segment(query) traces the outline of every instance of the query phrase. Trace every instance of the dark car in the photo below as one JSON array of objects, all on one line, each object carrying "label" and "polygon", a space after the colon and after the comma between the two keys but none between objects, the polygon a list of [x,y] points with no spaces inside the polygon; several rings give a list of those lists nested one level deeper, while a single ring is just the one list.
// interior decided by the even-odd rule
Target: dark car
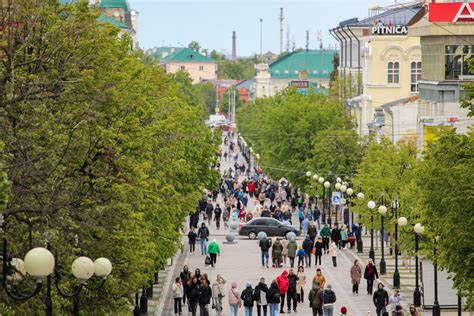
[{"label": "dark car", "polygon": [[278,220],[273,218],[259,218],[253,219],[246,223],[240,226],[239,231],[239,235],[247,236],[251,239],[255,239],[259,232],[264,232],[269,236],[282,236],[286,237],[288,233],[293,232],[298,236],[301,232],[292,225],[283,223]]}]

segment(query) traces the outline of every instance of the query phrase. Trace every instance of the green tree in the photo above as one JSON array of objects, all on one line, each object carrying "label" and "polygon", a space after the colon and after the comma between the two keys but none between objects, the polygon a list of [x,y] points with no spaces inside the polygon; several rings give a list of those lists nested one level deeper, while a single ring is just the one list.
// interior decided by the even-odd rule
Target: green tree
[{"label": "green tree", "polygon": [[254,78],[255,74],[255,58],[246,58],[242,59],[238,59],[237,61],[225,60],[220,60],[218,67],[218,78],[221,79],[247,80]]},{"label": "green tree", "polygon": [[215,113],[216,103],[216,90],[214,86],[209,82],[205,82],[207,83],[202,83],[197,85],[196,87],[199,92],[202,96],[204,104],[204,108],[205,108],[207,114],[211,114]]},{"label": "green tree", "polygon": [[201,47],[199,43],[196,41],[192,41],[188,44],[188,48],[189,48],[197,52],[200,52],[201,51]]},{"label": "green tree", "polygon": [[224,93],[223,98],[219,104],[219,108],[220,112],[227,113],[228,113],[229,109],[229,104],[233,105],[234,99],[234,94],[235,96],[235,106],[236,112],[239,107],[243,105],[243,103],[240,99],[239,95],[239,91],[235,88],[231,87]]},{"label": "green tree", "polygon": [[[470,117],[474,116],[474,82],[471,81],[464,85],[464,87],[467,97],[461,101],[461,107],[466,108],[469,110],[468,116]],[[469,69],[471,74],[474,73],[474,58],[470,58],[469,61]]]}]

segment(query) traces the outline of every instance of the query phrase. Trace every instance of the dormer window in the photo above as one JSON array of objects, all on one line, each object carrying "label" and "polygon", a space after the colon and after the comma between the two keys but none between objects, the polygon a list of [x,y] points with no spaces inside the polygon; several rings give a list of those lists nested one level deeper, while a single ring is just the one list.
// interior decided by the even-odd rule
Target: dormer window
[{"label": "dormer window", "polygon": [[285,74],[289,74],[289,70],[285,70],[284,72]]},{"label": "dormer window", "polygon": [[275,70],[274,73],[276,74],[280,74],[280,70]]}]

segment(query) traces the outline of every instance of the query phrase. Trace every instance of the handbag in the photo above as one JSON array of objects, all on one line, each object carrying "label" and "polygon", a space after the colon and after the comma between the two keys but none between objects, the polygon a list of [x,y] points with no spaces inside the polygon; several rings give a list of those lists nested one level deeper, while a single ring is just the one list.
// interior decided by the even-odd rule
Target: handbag
[{"label": "handbag", "polygon": [[313,255],[316,254],[316,248],[313,248],[311,251],[311,252]]},{"label": "handbag", "polygon": [[209,255],[207,255],[205,259],[205,265],[210,265],[211,263],[211,259]]},{"label": "handbag", "polygon": [[213,297],[212,299],[212,303],[211,307],[212,309],[216,309],[216,305]]}]

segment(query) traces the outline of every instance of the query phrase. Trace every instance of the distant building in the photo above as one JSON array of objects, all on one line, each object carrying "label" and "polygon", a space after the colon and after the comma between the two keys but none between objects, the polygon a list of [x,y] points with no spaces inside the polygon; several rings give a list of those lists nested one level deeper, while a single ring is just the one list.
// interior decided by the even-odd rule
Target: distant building
[{"label": "distant building", "polygon": [[254,97],[253,87],[255,86],[255,80],[244,80],[240,82],[234,87],[239,91],[239,97],[241,101],[245,103],[248,102],[252,101]]},{"label": "distant building", "polygon": [[278,55],[269,51],[268,52],[263,54],[260,58],[263,63],[270,64],[274,62],[278,57]]},{"label": "distant building", "polygon": [[300,92],[305,93],[310,89],[329,89],[330,77],[333,70],[333,60],[336,50],[322,50],[305,50],[293,52],[275,61],[269,65],[264,63],[256,65],[257,74],[255,78],[255,96],[256,98],[273,96],[280,91],[294,85]]},{"label": "distant building", "polygon": [[175,73],[179,71],[186,71],[190,76],[195,84],[208,80],[217,79],[217,62],[206,56],[186,47],[161,47],[154,50],[154,57],[160,60],[160,64],[164,67],[167,73]]}]

